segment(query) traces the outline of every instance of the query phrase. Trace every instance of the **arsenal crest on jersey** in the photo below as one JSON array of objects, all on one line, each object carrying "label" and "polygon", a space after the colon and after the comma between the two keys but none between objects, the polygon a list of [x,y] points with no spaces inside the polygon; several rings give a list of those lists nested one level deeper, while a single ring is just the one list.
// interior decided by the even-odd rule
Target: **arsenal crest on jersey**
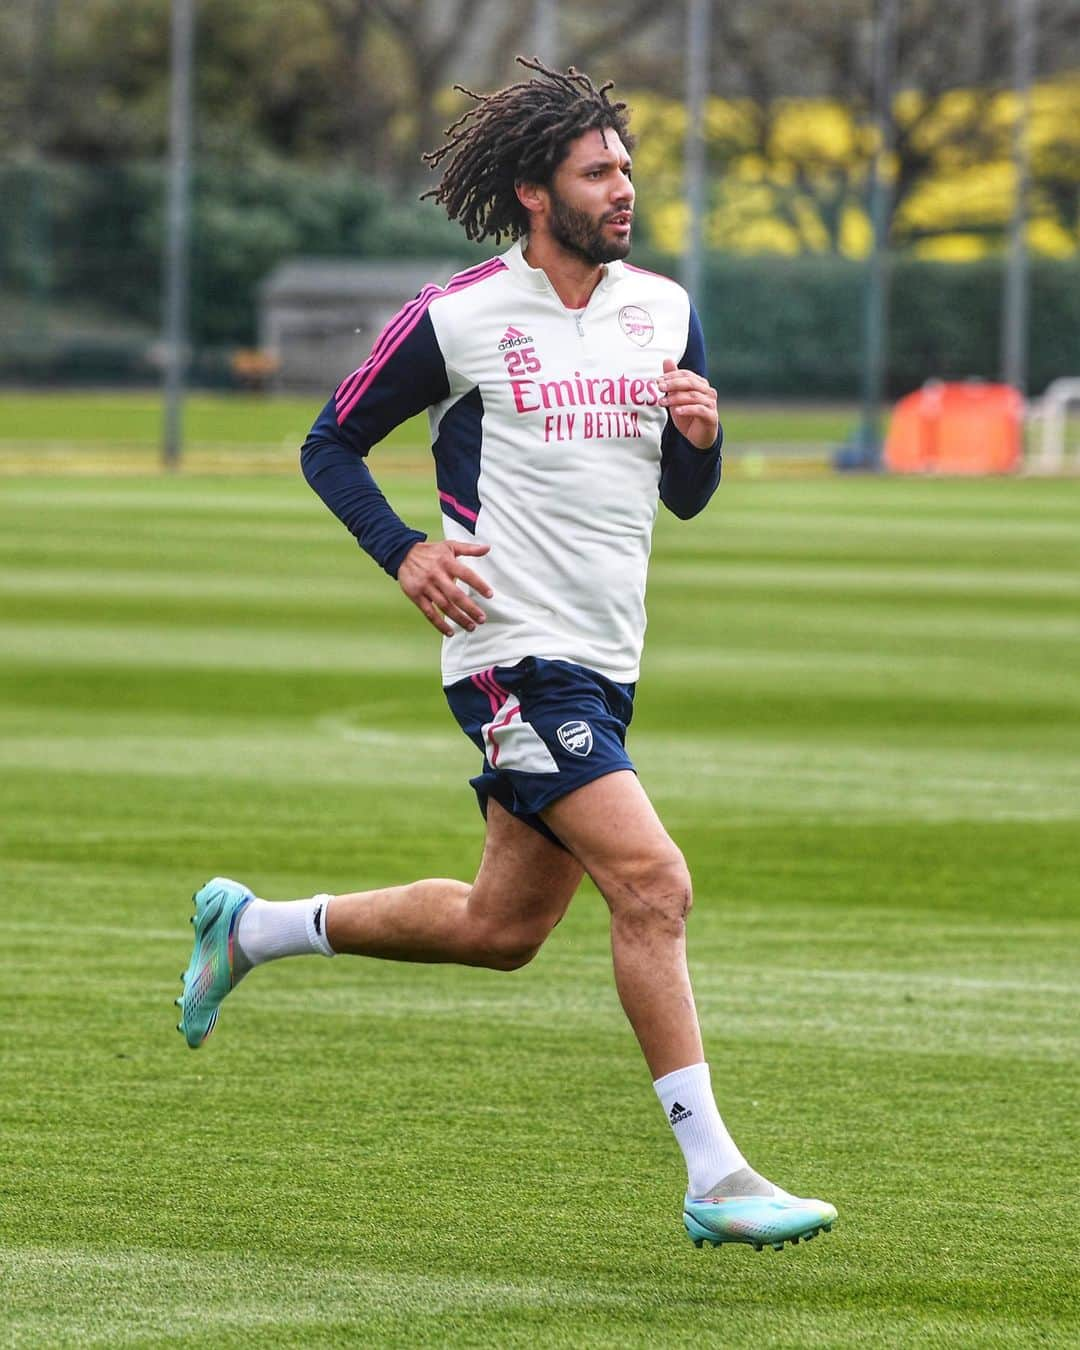
[{"label": "arsenal crest on jersey", "polygon": [[652,340],[654,333],[654,325],[650,312],[639,306],[629,305],[623,307],[619,312],[618,318],[621,329],[628,338],[639,346],[644,347]]}]

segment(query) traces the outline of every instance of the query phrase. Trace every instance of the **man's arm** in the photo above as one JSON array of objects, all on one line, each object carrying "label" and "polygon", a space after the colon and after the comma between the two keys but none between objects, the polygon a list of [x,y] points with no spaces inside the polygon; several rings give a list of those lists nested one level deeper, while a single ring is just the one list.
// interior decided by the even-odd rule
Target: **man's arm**
[{"label": "man's arm", "polygon": [[364,365],[343,381],[318,418],[301,449],[301,464],[306,480],[369,555],[392,576],[435,628],[450,637],[454,631],[445,616],[471,631],[484,618],[481,610],[456,584],[460,579],[482,594],[490,595],[490,588],[457,558],[487,552],[487,545],[443,541],[427,542],[427,534],[409,527],[392,509],[364,462],[369,450],[396,426],[449,395],[449,378],[429,315],[415,300],[392,319],[383,331]]},{"label": "man's arm", "polygon": [[677,367],[674,362],[665,361],[665,370],[660,382],[664,395],[663,405],[668,408],[668,421],[663,433],[660,487],[661,500],[677,517],[688,519],[700,512],[709,501],[720,481],[722,433],[716,410],[716,392],[708,383],[703,334],[698,317],[691,304],[686,349]]},{"label": "man's arm", "polygon": [[427,535],[408,527],[391,508],[364,462],[371,448],[395,427],[449,394],[449,380],[430,320],[426,311],[395,348],[391,331],[408,313],[408,306],[384,329],[364,366],[344,380],[318,417],[301,450],[301,467],[309,484],[356,538],[360,546],[394,578],[407,551]]}]

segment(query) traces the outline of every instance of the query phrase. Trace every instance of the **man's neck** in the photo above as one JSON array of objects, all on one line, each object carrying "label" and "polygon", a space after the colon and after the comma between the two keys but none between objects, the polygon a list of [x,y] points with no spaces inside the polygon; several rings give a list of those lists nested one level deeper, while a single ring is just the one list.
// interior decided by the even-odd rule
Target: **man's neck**
[{"label": "man's neck", "polygon": [[528,236],[522,255],[529,266],[543,270],[564,306],[570,309],[584,309],[605,271],[602,266],[589,264],[583,259],[569,252],[548,235]]}]

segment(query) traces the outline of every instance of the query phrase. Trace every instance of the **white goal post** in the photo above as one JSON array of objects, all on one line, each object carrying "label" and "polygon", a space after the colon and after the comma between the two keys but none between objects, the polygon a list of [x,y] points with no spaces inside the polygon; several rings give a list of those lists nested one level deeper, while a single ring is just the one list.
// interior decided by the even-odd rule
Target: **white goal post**
[{"label": "white goal post", "polygon": [[1039,405],[1037,415],[1042,424],[1041,451],[1032,467],[1042,473],[1060,473],[1066,466],[1066,452],[1067,410],[1070,403],[1080,403],[1080,378],[1061,378],[1052,382],[1047,388]]}]

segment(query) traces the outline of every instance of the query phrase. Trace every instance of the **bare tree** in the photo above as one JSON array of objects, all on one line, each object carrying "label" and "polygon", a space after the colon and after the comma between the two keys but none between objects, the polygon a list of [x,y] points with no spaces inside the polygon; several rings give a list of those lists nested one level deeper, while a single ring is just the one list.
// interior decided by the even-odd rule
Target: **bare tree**
[{"label": "bare tree", "polygon": [[397,177],[402,187],[416,183],[422,174],[420,154],[437,143],[444,119],[437,98],[462,75],[466,54],[472,44],[479,15],[486,7],[486,0],[363,0],[355,6],[378,17],[395,40],[398,61],[399,97],[394,113],[401,135]]},{"label": "bare tree", "polygon": [[[200,7],[197,94],[199,140],[203,154],[246,163],[259,154],[350,167],[410,193],[424,176],[420,159],[461,106],[450,91],[455,82],[488,89],[520,76],[512,56],[531,53],[533,0],[269,0],[216,0]],[[734,236],[751,239],[767,219],[804,249],[843,248],[845,224],[861,203],[873,141],[869,121],[874,0],[725,0],[714,5],[710,93],[726,102],[709,126],[716,195]],[[11,0],[0,8],[0,110],[8,155],[27,142],[28,123],[43,154],[95,162],[160,154],[164,144],[169,7],[160,0]],[[1005,0],[902,0],[894,131],[893,240],[903,247],[940,229],[999,230],[959,195],[937,222],[919,210],[927,184],[1007,156],[1012,6]],[[661,9],[649,0],[561,6],[560,61],[618,81],[619,93],[682,101],[683,5]],[[1069,85],[1062,82],[1057,113],[1042,119],[1033,162],[1035,205],[1075,238],[1080,170],[1080,106],[1068,109]],[[1080,0],[1039,0],[1038,77],[1080,70]],[[649,141],[660,140],[673,167],[681,155],[680,136],[662,116],[649,123]],[[811,115],[833,122],[833,139],[813,134]]]}]

